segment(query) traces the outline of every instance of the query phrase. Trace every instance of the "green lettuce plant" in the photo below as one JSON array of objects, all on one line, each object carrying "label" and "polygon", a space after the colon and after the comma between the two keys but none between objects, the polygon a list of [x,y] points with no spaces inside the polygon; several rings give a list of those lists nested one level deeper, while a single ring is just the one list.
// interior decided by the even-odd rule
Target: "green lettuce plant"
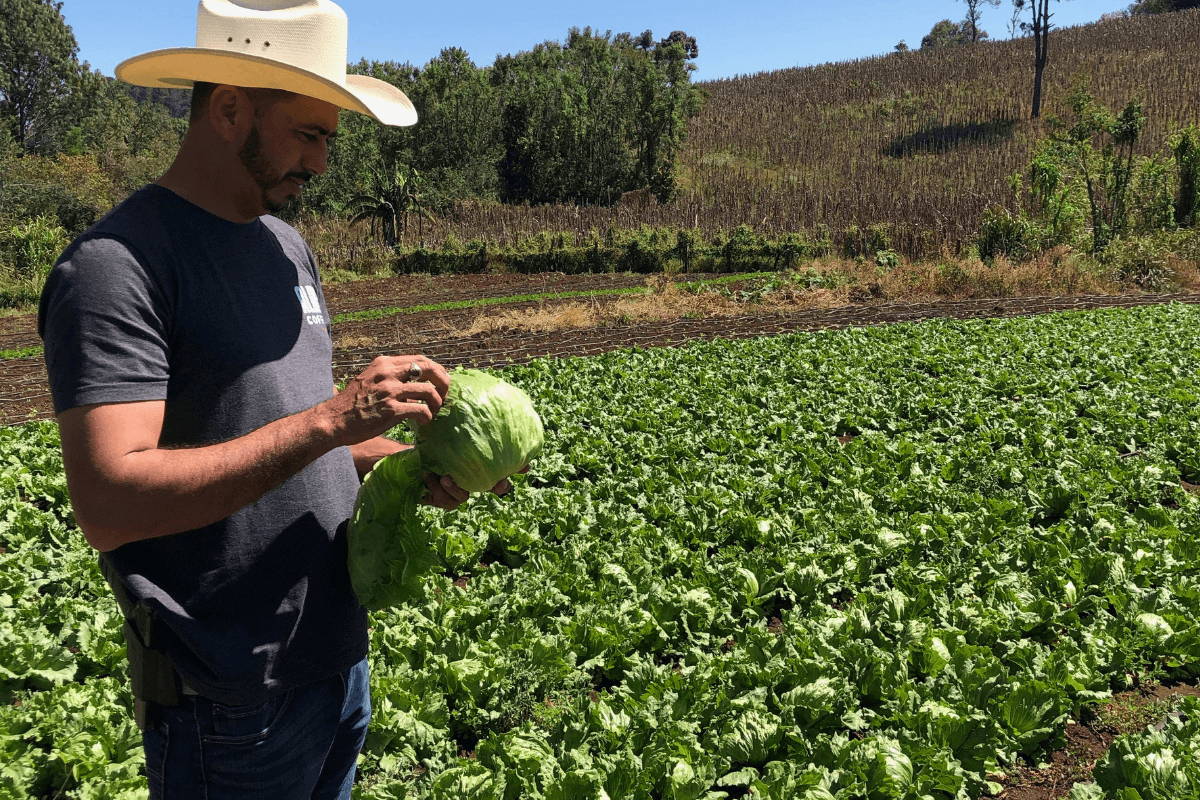
[{"label": "green lettuce plant", "polygon": [[501,480],[520,471],[540,451],[544,437],[542,423],[528,396],[520,388],[479,370],[455,370],[444,406],[429,425],[414,426],[416,446],[380,460],[366,477],[360,489],[348,533],[348,566],[354,590],[365,608],[376,609],[397,605],[419,594],[422,578],[438,561],[429,530],[415,512],[425,490],[423,474],[449,475],[463,489],[471,492],[488,491]]}]

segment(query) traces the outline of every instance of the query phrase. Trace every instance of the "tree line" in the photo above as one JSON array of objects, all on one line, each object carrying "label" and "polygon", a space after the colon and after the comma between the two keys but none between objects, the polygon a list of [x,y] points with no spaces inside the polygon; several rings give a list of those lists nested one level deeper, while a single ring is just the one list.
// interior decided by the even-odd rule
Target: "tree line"
[{"label": "tree line", "polygon": [[[394,61],[359,61],[349,71],[386,80],[406,92],[419,110],[420,122],[411,128],[386,128],[358,115],[344,113],[329,172],[311,185],[300,210],[368,219],[393,241],[412,211],[428,214],[463,199],[517,203],[612,204],[625,192],[646,190],[665,203],[676,193],[676,162],[691,117],[699,113],[703,93],[690,82],[698,47],[694,38],[679,30],[659,39],[651,33],[614,33],[572,28],[563,42],[546,42],[521,53],[499,56],[491,66],[477,66],[461,48],[448,48],[422,67]],[[134,88],[101,74],[78,59],[78,45],[57,0],[0,0],[0,224],[41,216],[53,217],[69,232],[81,231],[109,206],[163,172],[185,132],[189,91]]]},{"label": "tree line", "polygon": [[404,63],[359,61],[351,71],[391,82],[410,95],[422,118],[411,128],[385,128],[357,115],[344,115],[328,173],[306,192],[305,206],[316,213],[348,214],[375,222],[388,242],[394,243],[407,221],[467,199],[523,204],[562,203],[609,206],[629,191],[648,190],[661,202],[671,201],[677,190],[677,160],[686,136],[688,120],[700,112],[702,93],[689,79],[699,49],[693,37],[678,31],[658,41],[649,30],[639,35],[602,33],[587,28],[570,30],[564,42],[546,42],[520,54],[500,56],[491,67],[479,68],[460,48],[447,48],[420,70]]}]

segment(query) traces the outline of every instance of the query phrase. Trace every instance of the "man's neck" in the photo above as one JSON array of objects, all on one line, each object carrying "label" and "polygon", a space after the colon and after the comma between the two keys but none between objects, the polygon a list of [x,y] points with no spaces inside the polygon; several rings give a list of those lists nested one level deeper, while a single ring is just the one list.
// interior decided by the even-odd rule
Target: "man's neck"
[{"label": "man's neck", "polygon": [[155,183],[170,190],[184,199],[218,217],[234,223],[245,224],[255,221],[263,213],[257,207],[257,187],[251,183],[250,187],[239,187],[236,180],[222,180],[221,176],[227,176],[241,171],[240,165],[221,164],[220,159],[208,155],[212,151],[187,136],[172,166]]}]

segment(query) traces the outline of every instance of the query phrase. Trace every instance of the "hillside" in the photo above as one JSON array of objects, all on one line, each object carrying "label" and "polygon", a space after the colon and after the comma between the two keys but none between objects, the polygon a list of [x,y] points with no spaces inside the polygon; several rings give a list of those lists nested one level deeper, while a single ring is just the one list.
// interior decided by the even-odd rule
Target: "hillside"
[{"label": "hillside", "polygon": [[615,209],[567,207],[478,207],[439,231],[506,242],[535,230],[580,231],[645,224],[691,226],[711,231],[748,223],[766,232],[809,230],[824,225],[837,232],[852,225],[891,224],[893,245],[910,254],[931,253],[972,235],[986,206],[1013,201],[1007,177],[1026,166],[1034,144],[1047,129],[1046,117],[1065,112],[1065,100],[1081,78],[1110,107],[1140,98],[1149,117],[1144,149],[1160,148],[1167,130],[1200,119],[1200,71],[1195,69],[1200,16],[1200,10],[1111,21],[1053,31],[1042,121],[1027,120],[1033,73],[1030,39],[992,42],[945,50],[913,52],[808,68],[780,70],[701,84],[709,96],[704,111],[693,123],[681,170],[683,192],[669,206],[629,204]]}]

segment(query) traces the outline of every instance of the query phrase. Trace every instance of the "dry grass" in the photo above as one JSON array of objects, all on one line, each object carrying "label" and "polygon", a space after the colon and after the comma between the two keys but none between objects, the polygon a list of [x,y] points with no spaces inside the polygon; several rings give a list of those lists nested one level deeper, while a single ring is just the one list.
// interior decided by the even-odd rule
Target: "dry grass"
[{"label": "dry grass", "polygon": [[375,337],[360,335],[349,335],[335,338],[334,345],[336,349],[350,349],[371,347],[377,344],[377,340]]},{"label": "dry grass", "polygon": [[[769,291],[754,291],[752,287],[711,287],[699,292],[688,291],[663,275],[647,280],[648,294],[618,299],[544,303],[536,308],[485,311],[474,319],[464,335],[516,330],[543,333],[616,324],[769,313],[782,313],[859,304],[1094,294],[1131,294],[1137,289],[1110,279],[1093,261],[1066,248],[1057,248],[1027,262],[1011,263],[999,258],[990,265],[976,259],[956,259],[948,255],[939,261],[903,263],[886,273],[871,263],[831,259],[817,262],[798,272],[784,274]],[[1180,290],[1200,289],[1200,263],[1176,259],[1173,263]]]},{"label": "dry grass", "polygon": [[1023,263],[997,259],[990,265],[976,259],[957,259],[945,257],[936,261],[907,263],[880,279],[884,294],[893,300],[916,301],[935,299],[954,300],[993,297],[1016,297],[1041,295],[1122,294],[1130,290],[1104,275],[1103,271],[1069,248],[1059,247]]}]

